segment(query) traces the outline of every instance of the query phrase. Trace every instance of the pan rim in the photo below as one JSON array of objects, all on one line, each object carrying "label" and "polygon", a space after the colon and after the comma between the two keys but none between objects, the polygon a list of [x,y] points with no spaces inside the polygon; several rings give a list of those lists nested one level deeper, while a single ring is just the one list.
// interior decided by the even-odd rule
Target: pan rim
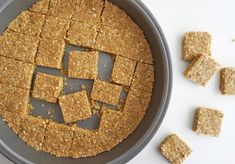
[{"label": "pan rim", "polygon": [[[155,29],[158,34],[161,45],[162,52],[164,53],[163,57],[165,61],[166,64],[164,72],[166,76],[165,80],[165,84],[166,84],[163,89],[164,90],[163,92],[161,104],[159,108],[159,114],[156,115],[153,122],[152,123],[148,128],[148,129],[136,144],[134,145],[123,154],[116,159],[109,162],[110,163],[125,163],[127,162],[135,156],[147,145],[159,128],[166,114],[169,105],[172,89],[173,78],[172,69],[172,64],[170,56],[170,51],[165,37],[161,28],[159,24],[155,18],[146,6],[140,1],[142,0],[136,0],[132,2],[137,4],[135,5],[144,13],[148,16]],[[26,163],[26,161],[22,159],[17,155],[12,155],[12,151],[5,148],[3,148],[3,143],[0,142],[0,153],[12,162],[14,163],[21,164]],[[4,1],[0,1],[0,7],[1,5],[0,11],[5,8],[8,4],[12,2],[14,0],[2,0]]]}]

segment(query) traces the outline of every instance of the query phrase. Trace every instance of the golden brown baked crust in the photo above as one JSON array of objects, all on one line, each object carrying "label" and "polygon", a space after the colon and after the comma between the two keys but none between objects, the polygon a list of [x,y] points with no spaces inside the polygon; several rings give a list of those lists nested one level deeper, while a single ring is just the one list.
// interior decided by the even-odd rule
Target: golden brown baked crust
[{"label": "golden brown baked crust", "polygon": [[58,17],[48,16],[47,15],[45,22],[41,36],[44,38],[46,37],[50,39],[61,39],[61,40],[65,39],[67,30],[68,30],[70,22],[70,20]]},{"label": "golden brown baked crust", "polygon": [[70,151],[70,156],[72,156],[74,158],[86,157],[93,156],[104,151],[107,151],[109,147],[110,150],[110,143],[107,142],[107,138],[96,130],[89,130],[83,129],[76,127],[74,127],[74,136],[72,145]]},{"label": "golden brown baked crust", "polygon": [[40,99],[48,102],[55,103],[56,103],[57,99],[58,98],[61,91],[62,91],[63,85],[63,78],[61,77],[56,76],[42,73],[37,73],[33,90],[32,95],[33,98]]},{"label": "golden brown baked crust", "polygon": [[73,14],[74,16],[75,9],[77,2],[77,0],[50,0],[49,11],[48,10],[48,15],[55,17],[68,18],[72,18]]},{"label": "golden brown baked crust", "polygon": [[223,118],[223,113],[220,111],[219,110],[202,107],[201,107],[196,110],[195,115],[193,126],[193,130],[197,132],[198,133],[207,135],[217,137],[219,136],[221,130],[221,126]]},{"label": "golden brown baked crust", "polygon": [[65,45],[65,44],[64,40],[55,40],[47,38],[44,38],[40,40],[37,53],[35,62],[36,62],[37,65],[59,69],[63,68],[62,67],[62,61],[64,53]]},{"label": "golden brown baked crust", "polygon": [[153,87],[154,77],[154,69],[153,65],[144,64],[142,63],[138,63],[136,68],[132,83],[131,85],[131,89],[135,90],[146,91],[151,92]]},{"label": "golden brown baked crust", "polygon": [[211,55],[211,50],[210,52],[211,44],[211,35],[207,32],[187,32],[184,36],[182,50],[183,48],[183,60],[188,61],[190,61],[194,59],[201,54]]},{"label": "golden brown baked crust", "polygon": [[119,48],[121,44],[122,33],[120,29],[114,28],[107,26],[101,26],[100,29],[99,33],[98,33],[94,48],[99,50],[113,54],[118,54]]},{"label": "golden brown baked crust", "polygon": [[213,76],[220,65],[210,56],[206,55],[201,55],[197,57],[194,60],[185,71],[184,74],[186,78],[202,86],[205,86],[211,78]]},{"label": "golden brown baked crust", "polygon": [[22,61],[17,61],[13,59],[2,57],[0,55],[0,83],[8,84],[13,86],[21,88],[30,89],[33,73],[35,67],[33,64],[21,62]]},{"label": "golden brown baked crust", "polygon": [[98,53],[97,51],[85,52],[72,51],[69,55],[68,68],[68,76],[72,78],[89,79],[96,79],[98,72]]},{"label": "golden brown baked crust", "polygon": [[100,18],[102,10],[103,10],[104,4],[104,0],[78,0],[78,2],[76,6],[75,14],[73,15],[72,20],[77,20],[75,21],[90,23],[94,25],[95,25],[100,22]]},{"label": "golden brown baked crust", "polygon": [[9,30],[6,30],[3,35],[0,36],[0,56],[2,56],[15,59],[20,60],[25,62],[34,63],[34,60],[36,53],[39,40],[37,37],[29,36],[31,35],[26,35],[19,33],[13,32]]},{"label": "golden brown baked crust", "polygon": [[49,1],[51,0],[38,0],[36,3],[31,6],[32,7],[28,9],[31,11],[40,13],[47,14],[49,7]]},{"label": "golden brown baked crust", "polygon": [[2,117],[4,122],[5,121],[8,125],[8,126],[14,133],[18,135],[21,129],[21,119],[22,115],[17,113],[9,112],[8,112],[4,110],[0,110],[0,114]]},{"label": "golden brown baked crust", "polygon": [[[150,48],[144,34],[131,18],[123,11],[116,6],[107,1],[101,0],[39,0],[27,11],[22,12],[9,26],[0,38],[0,114],[7,123],[10,128],[17,134],[30,146],[42,151],[61,157],[71,157],[76,158],[94,156],[101,152],[108,151],[129,136],[136,128],[144,116],[151,98],[154,75],[153,61]],[[61,69],[62,60],[64,49],[66,52],[65,44],[71,44],[87,48],[86,51],[77,53],[70,56],[68,70],[69,77],[94,80],[91,97],[87,97],[85,91],[80,92],[59,97],[63,87],[63,77],[42,73],[37,73],[36,78],[32,87],[31,82],[34,69],[34,65],[29,63],[52,68]],[[96,108],[101,115],[100,127],[95,130],[90,130],[64,124],[60,124],[53,121],[30,115],[27,111],[31,108],[28,102],[30,96],[48,102],[57,103],[58,96],[65,121],[74,123],[78,120],[82,120],[91,117],[93,111],[89,108]],[[113,70],[112,81],[101,81],[97,79],[98,69],[98,50],[110,53],[117,58]],[[127,94],[126,99],[120,98],[122,88],[122,84]],[[105,109],[103,107],[114,105],[117,111]],[[32,95],[29,96],[29,90],[33,87]],[[93,49],[89,53],[87,49]]]},{"label": "golden brown baked crust", "polygon": [[108,104],[117,105],[119,101],[120,93],[121,95],[122,88],[121,86],[109,83],[104,81],[96,80],[95,79],[93,86],[91,96],[92,99],[100,101]]},{"label": "golden brown baked crust", "polygon": [[41,118],[28,115],[24,115],[26,116],[21,116],[20,130],[19,137],[30,146],[35,148],[36,150],[40,150],[42,149],[42,145],[44,141],[44,139],[46,128],[48,124],[49,120],[46,120]]},{"label": "golden brown baked crust", "polygon": [[87,118],[91,117],[91,111],[89,102],[86,91],[80,91],[82,92],[78,92],[74,93],[59,97],[59,102],[62,112],[65,123],[75,122],[81,120],[87,119]]},{"label": "golden brown baked crust", "polygon": [[184,141],[175,134],[172,134],[165,138],[163,142],[162,142],[160,146],[160,150],[161,154],[173,164],[180,164],[190,155],[192,151],[189,146],[184,143]]},{"label": "golden brown baked crust", "polygon": [[28,112],[29,92],[30,92],[29,89],[27,89],[17,88],[7,84],[4,84],[0,83],[0,110],[16,113],[21,114],[27,114]]},{"label": "golden brown baked crust", "polygon": [[37,37],[41,34],[42,29],[45,19],[46,16],[43,14],[27,11],[23,11],[8,25],[8,28],[12,30],[13,31],[20,33],[24,33],[25,35],[29,35]]},{"label": "golden brown baked crust", "polygon": [[106,0],[105,1],[104,9],[102,14],[101,19],[103,25],[108,26],[113,28],[122,29],[125,24],[127,19],[127,15],[124,11],[119,9],[116,5],[114,5],[108,1]]},{"label": "golden brown baked crust", "polygon": [[115,62],[113,67],[112,74],[111,78],[113,82],[124,85],[129,86],[130,86],[134,73],[136,65],[136,61],[119,56],[118,56],[115,58]]},{"label": "golden brown baked crust", "polygon": [[98,26],[97,26],[93,24],[81,22],[76,21],[72,21],[70,25],[69,29],[67,33],[67,39],[66,39],[69,44],[85,47],[94,47],[95,41],[98,31]]},{"label": "golden brown baked crust", "polygon": [[42,150],[49,153],[57,156],[58,157],[68,157],[74,135],[73,128],[69,126],[50,121],[46,129]]},{"label": "golden brown baked crust", "polygon": [[119,48],[118,55],[145,63],[152,64],[153,62],[152,56],[151,54],[150,47],[147,41],[143,32],[135,22],[129,17],[128,17],[123,33],[122,39],[121,39]]},{"label": "golden brown baked crust", "polygon": [[222,94],[227,95],[235,95],[235,68],[231,68],[231,67],[229,68],[223,68],[220,73],[220,89]]}]

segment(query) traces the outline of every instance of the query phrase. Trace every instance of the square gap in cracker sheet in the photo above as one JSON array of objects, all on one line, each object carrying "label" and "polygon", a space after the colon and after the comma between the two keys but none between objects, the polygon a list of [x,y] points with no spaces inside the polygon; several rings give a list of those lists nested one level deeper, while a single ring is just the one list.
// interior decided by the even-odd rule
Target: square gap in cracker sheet
[{"label": "square gap in cracker sheet", "polygon": [[[86,90],[89,98],[92,88],[93,84],[93,80],[88,80],[72,78],[68,78],[67,74],[68,66],[68,54],[72,51],[89,51],[89,49],[84,49],[84,48],[72,45],[66,45],[62,62],[62,70],[41,66],[37,66],[34,73],[36,75],[38,72],[51,74],[52,75],[59,76],[64,78],[64,83],[67,83],[67,85],[65,84],[62,91],[59,95],[66,95],[72,93],[81,91]],[[56,104],[43,101],[30,97],[30,107],[32,108],[29,113],[34,116],[40,116],[43,118],[47,118],[59,123],[64,123],[63,116],[59,105],[57,102]],[[98,73],[97,78],[106,81],[110,81],[114,62],[114,56],[107,53],[101,52],[99,50]],[[77,126],[87,129],[97,129],[99,125],[100,118],[99,117],[99,110],[95,110],[98,112],[93,112],[92,117],[85,120],[80,121],[76,122]],[[104,107],[109,108],[113,110],[119,110],[119,106],[114,106],[100,102],[96,102]],[[127,92],[123,89],[120,96],[120,101],[121,99],[124,103]],[[32,84],[32,89],[35,80],[35,76],[34,76]]]}]

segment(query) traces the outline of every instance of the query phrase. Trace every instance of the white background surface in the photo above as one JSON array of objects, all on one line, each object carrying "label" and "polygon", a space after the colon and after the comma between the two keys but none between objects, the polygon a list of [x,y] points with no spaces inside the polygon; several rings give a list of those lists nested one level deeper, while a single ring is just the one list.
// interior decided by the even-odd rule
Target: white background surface
[{"label": "white background surface", "polygon": [[[185,79],[182,74],[188,63],[181,61],[181,43],[183,34],[187,31],[207,31],[211,33],[213,38],[212,45],[212,53],[215,59],[223,66],[231,66],[235,67],[235,42],[231,42],[235,35],[235,0],[146,0],[142,0],[148,7],[154,15],[160,24],[164,32],[170,48],[173,66],[173,71],[174,79],[172,96],[169,108],[165,118],[160,128],[148,145],[133,159],[128,163],[133,164],[141,164],[145,162],[149,164],[162,164],[169,163],[158,153],[158,146],[163,139],[169,134],[176,133],[191,147],[193,151],[189,158],[185,162],[185,164],[230,164],[234,163],[235,147],[235,96],[221,96],[219,89],[219,73],[218,71],[205,88],[200,87]],[[222,132],[219,138],[214,138],[195,134],[191,129],[194,112],[198,106],[204,106],[216,108],[224,112],[224,120],[222,126]],[[0,164],[9,164],[11,163],[0,154]]]}]

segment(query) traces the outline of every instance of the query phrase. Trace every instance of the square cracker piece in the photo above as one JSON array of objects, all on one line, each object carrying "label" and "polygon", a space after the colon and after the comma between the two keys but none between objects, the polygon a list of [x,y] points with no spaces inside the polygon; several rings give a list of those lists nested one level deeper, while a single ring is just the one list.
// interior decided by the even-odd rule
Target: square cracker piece
[{"label": "square cracker piece", "polygon": [[103,135],[109,138],[109,143],[114,145],[120,142],[130,134],[129,128],[128,127],[129,125],[125,123],[124,117],[122,112],[116,111],[109,109],[103,109],[101,113],[101,118],[99,126],[99,132]]},{"label": "square cracker piece", "polygon": [[50,121],[48,126],[46,130],[45,137],[42,148],[43,151],[50,153],[57,156],[58,157],[67,157],[69,156],[69,152],[71,147],[74,134],[73,129],[73,127],[68,126],[51,121]]},{"label": "square cracker piece", "polygon": [[149,105],[151,98],[152,92],[148,92],[139,90],[134,90],[130,89],[127,96],[123,110],[123,115],[126,119],[126,120],[128,127],[130,133],[135,130],[138,125],[143,118]]},{"label": "square cracker piece", "polygon": [[130,86],[134,73],[136,65],[136,61],[119,56],[117,56],[115,60],[115,62],[113,67],[111,79],[116,83],[121,84],[128,86]]},{"label": "square cracker piece", "polygon": [[56,17],[67,18],[72,18],[73,14],[74,16],[75,9],[77,2],[77,0],[50,0],[49,11],[48,10],[48,15]]},{"label": "square cracker piece", "polygon": [[63,96],[59,97],[59,102],[62,112],[65,123],[75,122],[80,120],[84,120],[90,117],[91,117],[91,111],[89,102],[86,91],[80,91],[82,92],[78,92]]},{"label": "square cracker piece", "polygon": [[106,0],[105,3],[104,9],[102,14],[101,19],[103,25],[115,28],[119,28],[122,29],[124,24],[126,23],[127,18],[127,14],[122,10],[115,5],[114,5],[108,1]]},{"label": "square cracker piece", "polygon": [[202,108],[198,108],[195,113],[195,116],[193,124],[193,130],[197,132],[198,133],[207,135],[217,137],[219,136],[221,130],[221,126],[223,118],[223,114],[221,111],[213,109],[206,108],[204,107],[200,107]]},{"label": "square cracker piece", "polygon": [[149,64],[152,64],[153,62],[152,56],[151,52],[150,47],[146,38],[143,32],[137,24],[129,17],[127,19],[123,33],[123,34],[119,48],[118,55],[120,55],[130,59]]},{"label": "square cracker piece", "polygon": [[120,29],[110,27],[106,26],[101,26],[100,30],[97,36],[94,48],[108,53],[114,54],[118,54],[119,48],[121,45],[122,37],[122,33]]},{"label": "square cracker piece", "polygon": [[8,28],[12,30],[13,31],[25,34],[25,35],[29,35],[37,37],[41,34],[42,29],[45,19],[46,16],[43,14],[27,11],[23,11],[9,24]]},{"label": "square cracker piece", "polygon": [[49,4],[50,0],[38,0],[37,2],[32,5],[29,9],[31,11],[40,13],[47,14],[49,8]]},{"label": "square cracker piece", "polygon": [[3,121],[7,123],[9,128],[16,134],[18,135],[21,129],[21,122],[22,114],[14,113],[15,112],[10,112],[2,110],[2,112],[0,109],[0,115],[2,116],[3,120]]},{"label": "square cracker piece", "polygon": [[43,66],[48,67],[59,69],[61,69],[62,65],[62,61],[64,53],[65,45],[65,44],[64,40],[55,40],[47,38],[42,38],[40,42],[38,47],[38,51],[36,57],[36,64],[39,65]]},{"label": "square cracker piece", "polygon": [[72,78],[89,79],[96,79],[98,72],[98,53],[97,51],[85,52],[72,51],[69,55],[68,68],[68,77]]},{"label": "square cracker piece", "polygon": [[82,22],[74,21],[72,21],[72,22],[67,33],[67,40],[69,44],[85,47],[89,47],[90,48],[94,47],[95,41],[97,35],[98,27],[94,24]]},{"label": "square cracker piece", "polygon": [[110,143],[107,142],[107,138],[95,130],[93,130],[83,129],[78,127],[74,127],[74,136],[72,145],[70,151],[70,156],[72,156],[74,158],[86,157],[93,156],[97,155],[97,154],[105,151],[110,150]]},{"label": "square cracker piece", "polygon": [[21,88],[30,89],[31,85],[32,78],[35,66],[33,64],[21,62],[10,58],[0,57],[0,83],[8,84],[13,86]]},{"label": "square cracker piece", "polygon": [[62,40],[66,38],[66,33],[69,27],[70,21],[70,20],[62,18],[50,16],[47,16],[41,35],[43,39],[44,38],[46,37],[50,39],[60,39]]},{"label": "square cracker piece", "polygon": [[192,151],[189,146],[184,143],[184,141],[175,134],[172,134],[165,138],[163,142],[160,145],[160,150],[161,154],[173,164],[179,164],[183,162],[191,153]]},{"label": "square cracker piece", "polygon": [[104,5],[104,0],[78,0],[78,4],[77,2],[75,13],[73,17],[72,16],[72,20],[75,20],[80,22],[84,22],[95,25],[99,23],[100,21],[101,12],[102,12]]},{"label": "square cracker piece", "polygon": [[183,41],[183,60],[185,61],[189,61],[193,60],[196,57],[201,54],[205,54],[210,55],[211,53],[210,49],[211,47],[211,35],[207,32],[189,32],[185,33]]},{"label": "square cracker piece", "polygon": [[28,112],[29,92],[30,92],[29,89],[25,89],[17,88],[7,84],[1,84],[0,82],[0,110],[16,113],[23,114],[27,114]]},{"label": "square cracker piece", "polygon": [[46,120],[41,118],[28,115],[26,115],[21,117],[21,125],[20,123],[21,129],[19,135],[20,138],[30,146],[36,149],[37,150],[41,150],[44,139],[46,128],[48,124],[49,120]]},{"label": "square cracker piece", "polygon": [[19,33],[13,32],[9,30],[6,30],[3,35],[0,36],[0,56],[4,56],[7,57],[12,58],[26,62],[34,63],[34,59],[36,54],[39,40],[38,38],[27,35],[26,35]]},{"label": "square cracker piece", "polygon": [[58,98],[60,93],[63,88],[63,78],[61,77],[56,76],[42,73],[37,73],[36,77],[32,94],[32,97],[35,98],[43,100],[48,102],[55,103],[56,103],[57,99]]},{"label": "square cracker piece", "polygon": [[120,93],[121,95],[122,88],[121,86],[109,83],[104,81],[96,80],[95,80],[93,84],[93,86],[91,96],[92,99],[96,100],[109,104],[113,105],[117,105],[119,101]]},{"label": "square cracker piece", "polygon": [[210,56],[206,55],[201,55],[199,56],[193,60],[193,61],[185,71],[184,74],[185,77],[190,80],[202,86],[205,86],[211,78],[213,76],[220,65]]},{"label": "square cracker piece", "polygon": [[220,85],[221,93],[227,95],[235,95],[235,68],[223,68],[220,73]]},{"label": "square cracker piece", "polygon": [[134,74],[133,80],[131,85],[131,89],[137,91],[144,91],[151,92],[153,87],[154,79],[154,67],[155,66],[142,63],[138,63]]}]

